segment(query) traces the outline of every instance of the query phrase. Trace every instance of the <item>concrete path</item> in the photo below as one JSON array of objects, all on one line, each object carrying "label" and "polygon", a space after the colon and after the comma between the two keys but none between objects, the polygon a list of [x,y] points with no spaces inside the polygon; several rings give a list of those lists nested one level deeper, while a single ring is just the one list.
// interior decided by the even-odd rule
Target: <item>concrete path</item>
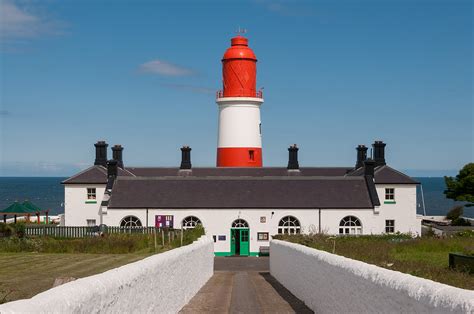
[{"label": "concrete path", "polygon": [[272,277],[269,273],[269,257],[216,257],[214,268],[215,271],[213,276],[188,304],[179,313],[311,313],[313,312]]}]

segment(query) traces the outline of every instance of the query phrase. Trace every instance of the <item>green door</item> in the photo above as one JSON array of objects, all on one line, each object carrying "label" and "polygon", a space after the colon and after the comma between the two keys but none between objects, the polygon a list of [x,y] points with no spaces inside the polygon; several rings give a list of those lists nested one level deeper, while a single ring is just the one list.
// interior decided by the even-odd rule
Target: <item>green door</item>
[{"label": "green door", "polygon": [[249,229],[239,229],[240,233],[240,255],[248,256],[249,254]]},{"label": "green door", "polygon": [[231,255],[236,255],[236,234],[238,231],[238,229],[231,229],[231,233],[230,237],[231,241]]}]

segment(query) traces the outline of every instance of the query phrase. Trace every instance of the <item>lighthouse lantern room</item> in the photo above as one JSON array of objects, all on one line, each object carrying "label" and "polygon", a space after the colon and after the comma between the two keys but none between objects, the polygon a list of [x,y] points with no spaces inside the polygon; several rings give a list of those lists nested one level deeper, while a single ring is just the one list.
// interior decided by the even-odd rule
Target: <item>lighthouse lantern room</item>
[{"label": "lighthouse lantern room", "polygon": [[231,46],[225,52],[222,60],[223,72],[223,90],[218,92],[216,101],[219,109],[218,144],[217,155],[217,167],[262,167],[261,123],[260,116],[260,107],[263,102],[262,92],[256,90],[256,57],[252,49],[248,47],[248,39],[239,35],[231,39]]}]

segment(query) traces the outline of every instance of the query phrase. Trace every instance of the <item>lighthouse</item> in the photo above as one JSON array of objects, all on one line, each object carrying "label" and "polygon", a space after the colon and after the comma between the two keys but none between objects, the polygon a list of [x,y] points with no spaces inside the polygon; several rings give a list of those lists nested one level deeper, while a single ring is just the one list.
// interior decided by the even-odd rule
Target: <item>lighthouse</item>
[{"label": "lighthouse", "polygon": [[231,39],[231,46],[225,52],[222,61],[223,89],[217,92],[217,102],[219,113],[218,132],[217,167],[262,167],[261,123],[260,116],[260,106],[264,103],[262,92],[256,90],[256,56],[248,44],[248,39],[240,35]]}]

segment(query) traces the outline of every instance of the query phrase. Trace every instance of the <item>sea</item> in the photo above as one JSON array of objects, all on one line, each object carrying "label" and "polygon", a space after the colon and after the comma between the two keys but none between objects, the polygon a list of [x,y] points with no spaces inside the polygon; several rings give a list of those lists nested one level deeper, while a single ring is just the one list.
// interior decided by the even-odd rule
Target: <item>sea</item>
[{"label": "sea", "polygon": [[[55,215],[64,213],[64,188],[61,182],[67,178],[61,177],[0,177],[0,209],[4,209],[16,201],[28,200],[42,208],[49,209],[51,215]],[[426,215],[445,215],[455,205],[464,203],[454,201],[446,198],[443,192],[446,188],[443,177],[419,177],[415,179],[421,183],[417,192],[417,213],[422,214],[426,211]],[[464,217],[474,218],[474,207],[464,207]],[[423,205],[421,189],[424,197],[424,209]]]}]

